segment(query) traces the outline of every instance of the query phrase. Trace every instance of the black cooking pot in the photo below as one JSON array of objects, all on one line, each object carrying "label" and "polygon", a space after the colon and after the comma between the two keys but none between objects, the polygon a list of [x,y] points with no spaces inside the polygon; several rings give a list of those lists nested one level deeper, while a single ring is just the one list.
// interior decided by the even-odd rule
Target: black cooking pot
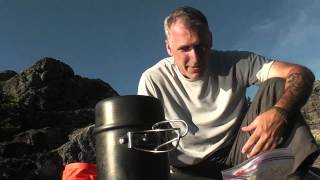
[{"label": "black cooking pot", "polygon": [[94,130],[96,145],[97,177],[101,180],[166,180],[170,179],[168,155],[167,153],[155,153],[145,152],[130,148],[129,147],[120,142],[126,135],[129,131],[141,131],[150,129],[152,125],[165,119],[162,105],[158,99],[147,96],[132,95],[128,96],[121,96],[108,98],[99,102],[95,108],[95,130]]}]

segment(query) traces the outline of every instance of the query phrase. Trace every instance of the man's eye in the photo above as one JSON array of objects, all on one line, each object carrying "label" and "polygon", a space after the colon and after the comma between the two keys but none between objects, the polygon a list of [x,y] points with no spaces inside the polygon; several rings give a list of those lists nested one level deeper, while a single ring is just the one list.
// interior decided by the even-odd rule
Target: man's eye
[{"label": "man's eye", "polygon": [[197,46],[197,50],[204,51],[208,50],[208,46],[204,44],[201,44]]},{"label": "man's eye", "polygon": [[183,52],[191,51],[190,50],[192,49],[189,47],[183,47],[179,49]]}]

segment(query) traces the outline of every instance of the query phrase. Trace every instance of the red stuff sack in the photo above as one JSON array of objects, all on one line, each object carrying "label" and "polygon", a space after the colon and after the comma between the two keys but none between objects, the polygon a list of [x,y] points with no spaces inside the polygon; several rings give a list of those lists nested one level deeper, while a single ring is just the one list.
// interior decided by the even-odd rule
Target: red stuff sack
[{"label": "red stuff sack", "polygon": [[65,168],[63,172],[62,179],[63,180],[96,180],[96,165],[91,163],[71,163],[66,165],[65,164]]}]

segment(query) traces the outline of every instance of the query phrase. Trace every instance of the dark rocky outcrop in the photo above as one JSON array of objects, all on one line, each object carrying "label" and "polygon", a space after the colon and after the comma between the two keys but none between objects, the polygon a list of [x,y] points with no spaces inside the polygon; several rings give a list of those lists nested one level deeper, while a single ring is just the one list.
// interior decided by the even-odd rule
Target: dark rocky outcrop
[{"label": "dark rocky outcrop", "polygon": [[92,125],[79,129],[76,130],[69,135],[69,141],[57,149],[56,152],[58,152],[61,158],[62,158],[63,164],[68,164],[74,162],[83,162],[94,163],[96,162],[95,155],[95,146],[93,132],[94,127],[95,126]]},{"label": "dark rocky outcrop", "polygon": [[0,73],[0,179],[43,179],[47,180],[54,179],[61,179],[61,175],[63,170],[63,165],[68,163],[81,161],[88,162],[95,162],[94,144],[92,132],[94,121],[94,107],[97,102],[106,98],[119,95],[108,84],[98,79],[90,79],[81,77],[75,74],[71,67],[58,60],[50,58],[43,58],[27,69],[19,74],[13,72],[15,71],[4,71]]},{"label": "dark rocky outcrop", "polygon": [[302,109],[302,112],[305,117],[309,123],[309,126],[310,124],[311,128],[315,128],[320,129],[320,80],[316,80],[313,87],[313,91],[309,99],[305,105]]},{"label": "dark rocky outcrop", "polygon": [[35,110],[70,110],[89,107],[93,107],[99,98],[112,96],[117,93],[107,84],[99,80],[88,79],[75,75],[71,67],[59,61],[48,58],[44,58],[20,74],[6,81],[3,86],[3,90],[6,95],[13,97],[15,102],[29,109],[31,108]]},{"label": "dark rocky outcrop", "polygon": [[[307,102],[302,109],[302,113],[307,121],[310,127],[312,133],[319,145],[320,139],[320,80],[316,80],[314,84],[312,93]],[[319,175],[320,173],[320,157],[318,157],[313,165],[315,172]]]},{"label": "dark rocky outcrop", "polygon": [[15,71],[9,70],[3,70],[5,71],[0,71],[0,81],[5,81],[11,78],[17,74]]}]

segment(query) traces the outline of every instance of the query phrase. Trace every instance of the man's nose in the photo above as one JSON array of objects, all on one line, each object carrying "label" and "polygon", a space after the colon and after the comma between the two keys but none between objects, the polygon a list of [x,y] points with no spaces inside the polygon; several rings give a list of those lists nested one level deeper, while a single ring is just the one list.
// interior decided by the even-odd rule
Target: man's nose
[{"label": "man's nose", "polygon": [[200,51],[196,48],[192,48],[192,50],[190,52],[190,56],[193,64],[198,64],[200,59]]}]

